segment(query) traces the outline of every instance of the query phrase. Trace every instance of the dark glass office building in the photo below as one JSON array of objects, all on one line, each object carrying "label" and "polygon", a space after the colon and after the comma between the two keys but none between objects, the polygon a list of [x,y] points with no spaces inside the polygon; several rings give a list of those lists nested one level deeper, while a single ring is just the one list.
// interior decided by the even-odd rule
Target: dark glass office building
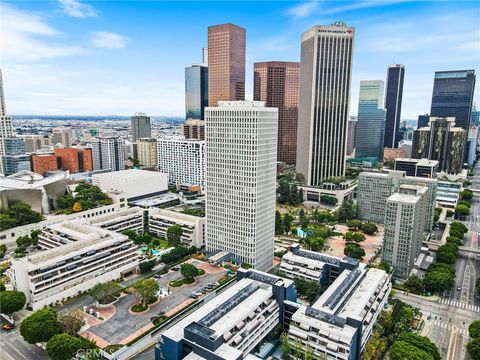
[{"label": "dark glass office building", "polygon": [[417,129],[419,129],[423,127],[427,127],[429,122],[430,115],[428,114],[424,114],[426,115],[418,115],[417,125]]},{"label": "dark glass office building", "polygon": [[397,148],[400,140],[402,140],[402,135],[400,131],[400,123],[402,100],[404,77],[405,69],[403,65],[398,64],[396,65],[389,65],[387,72],[387,78],[385,104],[386,113],[384,137],[384,147],[391,148]]},{"label": "dark glass office building", "polygon": [[204,120],[204,110],[207,105],[208,107],[208,67],[201,65],[193,65],[190,67],[185,68],[185,95],[186,115],[186,119],[199,119]]},{"label": "dark glass office building", "polygon": [[435,74],[430,117],[455,117],[455,126],[468,130],[472,106],[475,83],[475,70],[458,70],[456,71],[440,71]]}]

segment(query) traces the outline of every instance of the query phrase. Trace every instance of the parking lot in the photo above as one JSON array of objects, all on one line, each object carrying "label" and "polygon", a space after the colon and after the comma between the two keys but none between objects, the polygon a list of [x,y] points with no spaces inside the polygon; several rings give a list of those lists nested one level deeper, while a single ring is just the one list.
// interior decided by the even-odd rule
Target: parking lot
[{"label": "parking lot", "polygon": [[[196,284],[186,285],[179,288],[170,288],[172,294],[161,299],[159,303],[155,305],[145,314],[130,314],[128,310],[135,301],[134,295],[128,295],[121,298],[114,304],[116,309],[115,315],[108,320],[89,328],[87,332],[82,335],[86,337],[93,334],[93,338],[100,338],[110,344],[125,343],[129,341],[132,334],[142,329],[146,331],[151,323],[151,318],[157,315],[163,315],[188,300],[192,293],[210,283],[214,283],[226,273],[222,268],[217,268],[217,272],[207,272],[204,276],[198,277]],[[182,278],[180,271],[171,271],[168,274],[162,275],[160,279],[156,279],[160,287],[166,289],[169,282]],[[198,266],[202,262],[195,260],[189,261]]]}]

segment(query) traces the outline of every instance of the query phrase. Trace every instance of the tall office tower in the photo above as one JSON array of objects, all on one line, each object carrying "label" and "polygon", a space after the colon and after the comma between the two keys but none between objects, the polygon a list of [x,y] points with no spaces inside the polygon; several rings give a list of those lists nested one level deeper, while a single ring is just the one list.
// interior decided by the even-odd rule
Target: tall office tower
[{"label": "tall office tower", "polygon": [[52,131],[52,145],[56,145],[60,144],[68,148],[72,146],[71,137],[71,133],[69,128],[54,128]]},{"label": "tall office tower", "polygon": [[417,129],[428,126],[429,121],[430,117],[430,115],[429,114],[425,114],[423,115],[418,115],[417,125]]},{"label": "tall office tower", "polygon": [[330,26],[315,26],[302,34],[300,74],[300,98],[297,140],[297,172],[303,174],[307,186],[317,186],[325,179],[345,175],[346,134],[348,114],[354,39],[354,28],[348,27],[343,23],[335,23]]},{"label": "tall office tower", "polygon": [[389,65],[387,72],[387,80],[385,102],[386,116],[384,138],[384,147],[391,148],[398,148],[398,143],[402,138],[400,130],[400,123],[402,100],[404,77],[405,69],[404,65],[397,64],[395,65]]},{"label": "tall office tower", "polygon": [[205,120],[189,119],[182,125],[182,131],[185,138],[186,139],[205,140]]},{"label": "tall office tower", "polygon": [[346,155],[350,155],[352,154],[355,147],[355,139],[356,133],[357,117],[355,116],[350,116],[348,117],[347,128],[347,140],[346,151]]},{"label": "tall office tower", "polygon": [[144,138],[142,139],[138,139],[134,145],[136,150],[136,155],[140,165],[145,168],[156,168],[157,164],[157,140],[152,138]]},{"label": "tall office tower", "polygon": [[125,170],[125,141],[121,138],[112,137],[110,138],[99,138],[92,142],[92,155],[93,169],[94,171],[111,169],[109,170],[114,171]]},{"label": "tall office tower", "polygon": [[208,106],[217,106],[218,101],[241,100],[245,100],[245,61],[246,39],[246,29],[232,24],[223,24],[208,27]]},{"label": "tall office tower", "polygon": [[206,165],[206,184],[207,188],[206,207],[206,252],[213,253],[219,251],[230,253],[233,259],[253,265],[256,269],[265,270],[272,266],[274,247],[274,222],[276,170],[278,109],[265,107],[263,102],[251,101],[241,101],[225,102],[221,101],[218,107],[210,107],[206,109],[206,142],[207,146]]},{"label": "tall office tower", "polygon": [[407,279],[413,267],[415,260],[419,254],[422,245],[424,224],[424,219],[422,215],[425,213],[426,195],[427,188],[413,185],[401,185],[397,193],[392,194],[387,200],[385,212],[385,222],[384,239],[382,251],[382,259],[394,268],[394,278],[403,279]]},{"label": "tall office tower", "polygon": [[189,140],[181,140],[157,139],[157,162],[158,172],[169,173],[168,180],[170,185],[180,185],[184,184],[205,186],[205,141]]},{"label": "tall office tower", "polygon": [[298,117],[299,93],[299,80],[300,64],[297,62],[282,62],[272,61],[270,62],[262,62],[254,64],[254,100],[259,101],[264,101],[267,107],[274,107],[278,108],[278,129],[277,152],[277,161],[283,162],[287,164],[296,164],[297,131]]},{"label": "tall office tower", "polygon": [[207,105],[208,107],[208,63],[206,57],[208,58],[207,49],[203,49],[203,58],[202,63],[194,64],[191,66],[185,68],[185,95],[186,119],[199,119],[204,120],[204,110]]},{"label": "tall office tower", "polygon": [[474,102],[470,117],[470,124],[480,126],[480,110],[477,110],[476,105]]},{"label": "tall office tower", "polygon": [[456,71],[443,71],[435,72],[435,75],[430,116],[433,117],[455,117],[456,126],[468,131],[472,107],[475,83],[475,70],[458,70]]},{"label": "tall office tower", "polygon": [[151,130],[150,117],[144,113],[138,112],[131,117],[131,128],[132,142],[136,142],[140,138],[151,138]]},{"label": "tall office tower", "polygon": [[386,112],[383,106],[384,86],[384,82],[380,80],[374,80],[370,81],[361,81],[360,85],[359,102],[355,141],[355,158],[375,157],[379,160],[383,160],[383,148],[385,125],[385,120]]},{"label": "tall office tower", "polygon": [[417,159],[425,158],[431,160],[439,160],[439,170],[451,174],[456,174],[462,171],[465,147],[467,139],[467,133],[464,129],[455,126],[456,124],[455,118],[442,118],[430,117],[429,126],[415,130],[414,133],[412,148],[412,158]]},{"label": "tall office tower", "polygon": [[467,157],[466,159],[469,166],[472,166],[476,158],[476,152],[478,140],[478,126],[472,125],[471,125],[468,132],[467,149]]},{"label": "tall office tower", "polygon": [[[4,93],[3,80],[2,70],[0,68],[0,138],[14,137],[14,134],[12,122],[12,118],[9,116],[7,116],[5,101]],[[4,155],[1,152],[0,155]],[[1,151],[1,146],[0,149]]]}]

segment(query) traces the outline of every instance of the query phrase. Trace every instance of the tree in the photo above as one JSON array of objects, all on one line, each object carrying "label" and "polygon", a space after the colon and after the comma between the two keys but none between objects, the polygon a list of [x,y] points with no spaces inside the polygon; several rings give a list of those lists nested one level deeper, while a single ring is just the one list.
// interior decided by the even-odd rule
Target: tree
[{"label": "tree", "polygon": [[329,205],[336,205],[338,203],[338,199],[334,196],[326,195],[321,195],[320,198],[320,202],[322,202]]},{"label": "tree", "polygon": [[115,300],[116,296],[120,294],[123,289],[123,287],[117,283],[113,281],[109,282],[95,285],[89,292],[91,296],[95,298],[98,302],[102,304],[106,304],[111,302]]},{"label": "tree", "polygon": [[419,348],[405,341],[400,341],[396,340],[393,344],[389,352],[389,359],[394,360],[416,360],[420,359],[425,360],[434,360],[433,356]]},{"label": "tree", "polygon": [[284,230],[285,234],[289,234],[292,224],[293,220],[293,216],[288,213],[286,213],[283,218],[283,222]]},{"label": "tree", "polygon": [[198,274],[198,270],[195,266],[191,264],[185,263],[186,264],[182,264],[181,267],[180,271],[183,276],[188,279],[194,279]]},{"label": "tree", "polygon": [[448,236],[446,239],[447,244],[450,243],[454,244],[458,246],[463,246],[463,240],[460,238],[453,236]]},{"label": "tree", "polygon": [[137,299],[137,302],[142,304],[145,308],[149,300],[155,296],[159,289],[158,283],[153,279],[145,279],[139,281],[133,285],[134,294]]},{"label": "tree", "polygon": [[465,216],[469,215],[470,211],[470,210],[467,206],[463,205],[457,205],[455,208],[455,213],[457,214],[457,218],[459,216]]},{"label": "tree", "polygon": [[478,277],[476,281],[476,283],[475,287],[478,294],[480,294],[480,277]]},{"label": "tree", "polygon": [[458,245],[455,244],[451,242],[447,242],[446,244],[439,247],[437,251],[437,262],[451,265],[455,264],[458,254]]},{"label": "tree", "polygon": [[3,245],[0,245],[0,260],[3,259],[7,251],[7,246],[5,244],[1,244]]},{"label": "tree", "polygon": [[461,192],[460,196],[462,200],[471,200],[473,197],[473,192],[471,190],[467,189],[466,189]]},{"label": "tree", "polygon": [[189,255],[195,252],[197,250],[192,248],[188,249],[184,247],[180,246],[175,248],[168,253],[162,255],[161,260],[166,264],[168,264],[176,262]]},{"label": "tree", "polygon": [[57,320],[58,318],[59,325],[62,331],[63,332],[68,334],[74,336],[79,332],[83,324],[83,313],[79,309],[74,311],[70,311],[62,312],[58,313]]},{"label": "tree", "polygon": [[420,293],[422,290],[423,286],[422,281],[419,277],[415,275],[410,275],[405,283],[405,286],[411,291],[415,293]]},{"label": "tree", "polygon": [[12,228],[16,227],[16,223],[15,219],[10,218],[8,215],[4,214],[0,214],[0,231],[3,231]]},{"label": "tree", "polygon": [[345,246],[344,250],[344,254],[349,257],[355,258],[361,260],[363,256],[367,255],[366,254],[364,250],[358,244],[354,243],[347,243]]},{"label": "tree", "polygon": [[289,354],[291,350],[291,344],[287,333],[283,333],[280,337],[281,347],[283,354],[283,359],[288,359],[289,357],[288,353]]},{"label": "tree", "polygon": [[349,200],[344,200],[339,210],[338,211],[338,217],[340,221],[344,221],[348,220],[353,219],[356,217],[356,207],[353,201],[354,200],[347,199]]},{"label": "tree", "polygon": [[82,340],[74,336],[72,336],[66,333],[61,333],[63,334],[58,334],[49,339],[46,346],[46,350],[49,356],[53,360],[69,360],[73,358],[79,349],[83,349],[83,344]]},{"label": "tree", "polygon": [[0,312],[4,314],[10,315],[15,312],[21,310],[24,306],[26,302],[26,297],[24,293],[19,291],[0,291]]},{"label": "tree", "polygon": [[445,291],[450,289],[454,285],[455,281],[455,270],[447,264],[439,263],[433,263],[428,269],[425,275],[423,282],[425,287],[428,291],[439,292]]},{"label": "tree", "polygon": [[463,205],[469,208],[469,209],[471,208],[471,204],[470,202],[465,200],[462,200],[458,202],[457,205]]},{"label": "tree", "polygon": [[312,302],[319,293],[320,289],[320,286],[318,281],[307,280],[297,277],[294,278],[295,287],[298,293],[303,296],[308,300],[306,301]]},{"label": "tree", "polygon": [[171,246],[176,247],[180,245],[180,240],[183,233],[183,230],[179,225],[175,224],[169,227],[166,234],[167,240],[170,245]]},{"label": "tree", "polygon": [[140,263],[139,266],[141,273],[147,273],[152,270],[155,265],[155,260],[151,260],[149,261],[145,261]]},{"label": "tree", "polygon": [[72,207],[73,212],[78,212],[82,211],[82,204],[81,206],[80,202],[75,202]]},{"label": "tree", "polygon": [[61,329],[58,322],[56,309],[50,308],[45,308],[35,312],[23,320],[20,325],[20,333],[26,342],[32,344],[48,341],[55,335],[61,332]]},{"label": "tree", "polygon": [[365,240],[365,236],[362,234],[357,232],[347,231],[348,232],[344,235],[344,239],[348,242],[349,242],[353,241],[357,243],[361,242]]},{"label": "tree", "polygon": [[347,227],[351,230],[356,230],[360,228],[362,224],[362,221],[354,219],[351,219],[346,222]]},{"label": "tree", "polygon": [[469,326],[469,336],[472,338],[480,338],[480,320],[474,320]]},{"label": "tree", "polygon": [[467,345],[467,350],[470,356],[471,360],[480,360],[480,338],[474,338],[474,339],[470,341]]},{"label": "tree", "polygon": [[378,268],[383,270],[388,273],[391,273],[392,269],[390,265],[387,262],[383,261],[379,263]]},{"label": "tree", "polygon": [[360,230],[362,230],[365,234],[372,235],[378,231],[378,228],[376,224],[369,222],[365,222],[360,225]]},{"label": "tree", "polygon": [[[6,291],[6,288],[3,282],[0,282],[0,292],[2,292]],[[1,309],[0,311],[1,313]]]},{"label": "tree", "polygon": [[459,237],[457,238],[463,239],[463,235],[468,232],[468,228],[462,223],[457,221],[455,221],[450,224],[450,230],[449,235],[452,236]]},{"label": "tree", "polygon": [[278,202],[281,204],[287,204],[289,200],[290,188],[289,183],[286,179],[281,179],[278,183],[277,191],[278,195]]},{"label": "tree", "polygon": [[9,229],[15,227],[39,222],[43,220],[43,216],[40,214],[32,210],[30,205],[25,203],[18,202],[11,205],[8,209],[5,214],[0,215],[0,231]]},{"label": "tree", "polygon": [[281,235],[284,233],[282,217],[279,211],[276,211],[275,214],[275,235]]},{"label": "tree", "polygon": [[414,333],[410,332],[404,332],[396,339],[399,341],[404,341],[418,348],[419,349],[424,351],[431,356],[435,360],[441,360],[441,356],[437,346],[426,337],[418,335]]},{"label": "tree", "polygon": [[135,231],[128,229],[123,231],[122,230],[122,235],[123,234],[128,236],[130,240],[135,241],[137,236],[137,233]]},{"label": "tree", "polygon": [[309,238],[305,240],[308,242],[308,243],[310,250],[315,251],[319,251],[323,250],[325,240],[321,237],[315,237],[313,238]]}]

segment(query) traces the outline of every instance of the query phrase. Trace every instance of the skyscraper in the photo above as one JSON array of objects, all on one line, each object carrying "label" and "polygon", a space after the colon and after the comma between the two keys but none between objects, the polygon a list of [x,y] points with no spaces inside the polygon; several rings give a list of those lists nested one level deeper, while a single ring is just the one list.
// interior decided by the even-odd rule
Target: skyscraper
[{"label": "skyscraper", "polygon": [[435,72],[435,75],[430,116],[435,117],[454,117],[456,126],[468,131],[472,106],[475,83],[475,70],[456,70],[454,71],[441,71]]},{"label": "skyscraper", "polygon": [[[3,80],[3,76],[1,68],[0,71],[0,138],[5,138],[14,136],[12,121],[12,118],[9,116],[7,116],[5,100],[4,93]],[[0,144],[0,152],[2,148]],[[4,155],[1,152],[0,155]]]},{"label": "skyscraper", "polygon": [[297,140],[297,171],[303,175],[307,186],[315,186],[320,184],[322,180],[333,177],[343,176],[345,171],[346,136],[354,40],[354,28],[348,27],[343,23],[335,23],[330,26],[315,26],[302,34],[300,74],[300,98]]},{"label": "skyscraper", "polygon": [[369,81],[360,81],[359,103],[355,139],[355,158],[375,157],[381,161],[383,158],[383,147],[385,124],[385,120],[386,112],[383,106],[384,86],[384,82],[380,80],[373,80]]},{"label": "skyscraper", "polygon": [[208,27],[208,102],[209,106],[217,106],[218,101],[241,100],[245,100],[245,63],[246,31],[244,28],[231,24],[222,24]]},{"label": "skyscraper", "polygon": [[150,117],[144,113],[138,112],[131,117],[131,128],[132,142],[136,142],[139,138],[151,138],[151,130]]},{"label": "skyscraper", "polygon": [[347,138],[346,155],[350,155],[352,154],[355,147],[355,139],[356,133],[357,117],[355,116],[349,116],[347,124]]},{"label": "skyscraper", "polygon": [[185,121],[185,122],[182,126],[182,131],[185,138],[186,139],[205,140],[205,120],[189,119]]},{"label": "skyscraper", "polygon": [[125,141],[121,138],[111,137],[113,138],[104,138],[96,139],[96,141],[92,142],[92,154],[93,170],[104,170],[109,169],[112,171],[119,171],[125,169],[124,159],[125,161]]},{"label": "skyscraper", "polygon": [[60,144],[67,148],[71,147],[72,143],[71,142],[71,133],[69,128],[64,127],[60,128],[54,128],[52,132],[52,145],[56,145]]},{"label": "skyscraper", "polygon": [[235,260],[250,264],[257,269],[266,270],[272,266],[274,247],[274,227],[277,139],[278,109],[265,107],[263,102],[249,101],[233,101],[231,102],[220,102],[218,107],[210,107],[206,109],[206,146],[207,150],[206,161],[206,185],[207,189],[206,206],[206,252],[226,251]]},{"label": "skyscraper", "polygon": [[439,164],[439,171],[443,171],[452,174],[456,174],[462,171],[465,148],[467,140],[467,131],[460,127],[456,127],[456,123],[455,118],[451,117],[447,118],[442,118],[430,117],[429,126],[418,129],[414,131],[412,150],[412,158],[417,159],[426,158],[430,160],[438,160]]},{"label": "skyscraper", "polygon": [[296,160],[297,132],[299,95],[299,75],[300,67],[298,62],[282,62],[272,61],[270,62],[262,62],[254,64],[254,100],[259,101],[264,101],[267,107],[274,107],[278,108],[278,131],[277,154],[277,160],[289,164],[295,164]]},{"label": "skyscraper", "polygon": [[199,119],[204,120],[204,110],[207,105],[208,107],[208,66],[206,56],[207,58],[207,49],[204,49],[202,63],[194,64],[191,66],[185,68],[185,95],[186,119]]},{"label": "skyscraper", "polygon": [[385,102],[386,116],[384,136],[384,147],[391,148],[397,148],[399,140],[402,140],[402,135],[400,131],[400,123],[402,100],[404,77],[405,69],[404,65],[397,64],[395,65],[389,65],[387,72],[387,81]]}]

